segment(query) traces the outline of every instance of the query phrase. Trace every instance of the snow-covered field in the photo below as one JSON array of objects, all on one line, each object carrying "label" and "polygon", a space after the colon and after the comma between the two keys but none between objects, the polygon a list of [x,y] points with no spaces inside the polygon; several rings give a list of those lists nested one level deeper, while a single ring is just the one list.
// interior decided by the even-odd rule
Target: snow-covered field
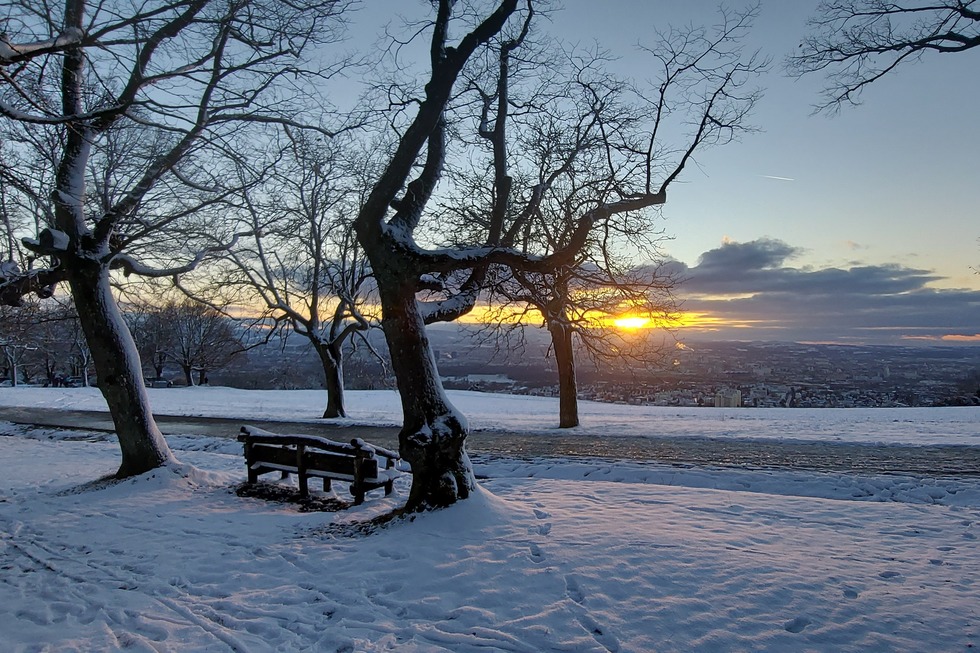
[{"label": "snow-covered field", "polygon": [[[608,437],[650,435],[782,439],[900,444],[963,444],[980,446],[980,407],[941,408],[861,409],[717,409],[632,406],[582,401],[580,407],[581,426],[567,432]],[[215,387],[147,389],[155,412],[162,415],[183,415],[319,422],[324,408],[326,393],[315,390],[280,391],[272,390],[254,391]],[[556,434],[558,418],[558,399],[449,390],[448,395],[467,418],[472,429]],[[56,389],[26,388],[0,389],[0,406],[29,406],[106,411],[104,399],[96,388]],[[402,411],[395,391],[349,391],[346,398],[350,418],[337,423],[400,425]]]},{"label": "snow-covered field", "polygon": [[[652,464],[480,458],[475,463],[483,488],[475,499],[367,534],[351,526],[397,506],[406,484],[390,500],[376,496],[359,507],[335,513],[300,513],[297,506],[235,496],[232,487],[245,478],[239,444],[229,440],[175,436],[169,440],[183,464],[108,487],[90,483],[116,469],[119,453],[112,438],[0,424],[0,650],[5,651],[686,651],[965,651],[980,647],[980,480],[672,467]],[[899,442],[978,444],[976,409],[907,409],[791,411],[686,411],[585,404],[583,432]],[[153,390],[151,398],[160,413],[218,415],[238,418],[316,418],[322,394],[212,390]],[[476,429],[552,430],[556,405],[548,400],[453,393]],[[100,409],[98,394],[91,390],[7,389],[0,391],[0,404]],[[398,409],[392,393],[350,393],[353,421],[395,423]]]}]

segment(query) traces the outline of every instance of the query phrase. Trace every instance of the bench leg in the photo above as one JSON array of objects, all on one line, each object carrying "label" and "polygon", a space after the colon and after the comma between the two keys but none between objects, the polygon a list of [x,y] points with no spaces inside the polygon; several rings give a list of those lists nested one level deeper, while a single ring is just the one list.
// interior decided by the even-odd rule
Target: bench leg
[{"label": "bench leg", "polygon": [[298,473],[298,479],[299,489],[301,497],[307,497],[309,493],[308,484],[308,477],[302,473]]},{"label": "bench leg", "polygon": [[385,496],[388,496],[392,494],[393,490],[393,480],[388,480],[390,481],[386,482],[384,486],[384,490]]},{"label": "bench leg", "polygon": [[323,477],[322,481],[323,487],[323,492],[327,492],[331,491],[331,479],[327,478],[328,477]]},{"label": "bench leg", "polygon": [[351,489],[351,493],[354,497],[354,505],[359,505],[363,504],[365,496],[365,492],[358,486],[352,484]]}]

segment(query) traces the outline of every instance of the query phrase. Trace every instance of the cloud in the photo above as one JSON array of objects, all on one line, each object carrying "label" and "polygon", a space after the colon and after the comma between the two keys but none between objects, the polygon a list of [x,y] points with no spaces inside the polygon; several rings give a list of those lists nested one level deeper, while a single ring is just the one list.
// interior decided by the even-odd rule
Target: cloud
[{"label": "cloud", "polygon": [[933,336],[911,336],[910,339],[921,339],[936,340],[948,342],[954,342],[980,344],[980,334],[967,335],[965,334],[951,334],[937,337]]},{"label": "cloud", "polygon": [[874,295],[904,293],[923,288],[927,284],[942,278],[929,271],[896,265],[864,266],[857,265],[849,268],[825,268],[817,270],[791,267],[786,264],[803,251],[780,240],[761,239],[745,243],[725,242],[719,247],[702,254],[696,266],[690,267],[678,262],[671,263],[669,269],[679,277],[687,279],[682,291],[689,296],[704,296],[784,293],[788,295],[813,297],[820,295]]},{"label": "cloud", "polygon": [[[898,342],[910,338],[932,338],[933,342],[978,344],[974,337],[980,312],[980,291],[932,288],[927,285],[943,279],[931,271],[899,265],[857,265],[847,268],[798,268],[788,265],[801,250],[780,240],[760,239],[744,243],[729,241],[701,255],[697,265],[691,267],[672,261],[670,269],[678,277],[686,280],[678,287],[678,296],[684,298],[684,309],[713,316],[723,325],[744,324],[733,337],[742,339],[823,340],[878,342]],[[715,325],[713,333],[720,336],[725,327]]]},{"label": "cloud", "polygon": [[787,260],[801,252],[799,248],[793,247],[780,240],[768,239],[761,239],[747,243],[739,243],[726,238],[720,247],[704,253],[699,258],[698,267],[704,274],[716,269],[724,271],[727,267],[745,271],[765,269],[780,266]]}]

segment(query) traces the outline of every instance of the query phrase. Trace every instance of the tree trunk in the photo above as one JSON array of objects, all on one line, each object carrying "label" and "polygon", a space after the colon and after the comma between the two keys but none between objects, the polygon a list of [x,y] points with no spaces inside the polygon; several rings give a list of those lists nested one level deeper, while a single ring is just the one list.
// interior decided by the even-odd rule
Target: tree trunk
[{"label": "tree trunk", "polygon": [[99,385],[113,419],[122,454],[122,462],[116,474],[117,478],[133,476],[176,461],[154,420],[144,385],[140,360],[134,342],[111,292],[108,270],[99,264],[81,259],[72,265],[69,283],[95,367]]},{"label": "tree trunk", "polygon": [[559,428],[569,428],[579,426],[577,395],[577,384],[572,339],[572,330],[565,322],[556,321],[548,324],[548,328],[551,335],[558,373],[559,383],[560,418],[559,423]]},{"label": "tree trunk", "polygon": [[345,407],[342,344],[314,342],[314,346],[320,358],[324,373],[325,384],[327,395],[327,404],[322,417],[326,419],[347,416]]},{"label": "tree trunk", "polygon": [[418,511],[450,505],[469,496],[476,486],[471,464],[465,450],[465,440],[468,430],[465,419],[449,401],[444,391],[415,295],[415,278],[408,274],[409,279],[378,278],[383,317],[382,322],[401,399],[404,421],[399,437],[400,454],[412,467],[412,484],[406,510]]},{"label": "tree trunk", "polygon": [[89,369],[91,362],[90,357],[84,357],[81,368],[77,375],[81,377],[82,381],[82,387],[90,387],[89,376]]},{"label": "tree trunk", "polygon": [[181,364],[181,368],[184,374],[185,378],[185,382],[187,387],[193,387],[194,385],[192,370],[191,366]]}]

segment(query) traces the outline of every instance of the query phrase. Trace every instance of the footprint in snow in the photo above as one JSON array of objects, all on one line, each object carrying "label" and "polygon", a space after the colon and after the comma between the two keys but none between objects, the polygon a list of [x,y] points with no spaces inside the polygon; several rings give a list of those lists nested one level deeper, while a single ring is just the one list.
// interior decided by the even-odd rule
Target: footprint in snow
[{"label": "footprint in snow", "polygon": [[534,514],[537,519],[545,519],[551,516],[548,512],[535,508],[533,510]]},{"label": "footprint in snow", "polygon": [[611,653],[614,653],[620,650],[620,644],[617,638],[610,633],[602,626],[590,615],[584,612],[576,616],[579,622],[592,636],[598,643]]},{"label": "footprint in snow", "polygon": [[537,530],[539,535],[548,535],[552,528],[552,524],[549,522],[539,525]]},{"label": "footprint in snow", "polygon": [[575,602],[579,604],[584,604],[585,600],[585,596],[580,587],[576,579],[572,576],[565,576],[566,590],[566,594]]},{"label": "footprint in snow", "polygon": [[860,595],[856,590],[848,588],[848,589],[843,590],[842,594],[845,598],[852,599],[856,598]]},{"label": "footprint in snow", "polygon": [[537,563],[543,562],[544,558],[544,555],[540,547],[534,543],[529,544],[529,557],[532,562]]},{"label": "footprint in snow", "polygon": [[883,579],[890,579],[894,578],[901,577],[901,573],[896,571],[887,571],[879,572],[878,576]]},{"label": "footprint in snow", "polygon": [[812,623],[808,618],[800,616],[802,617],[797,617],[785,623],[783,627],[787,631],[791,633],[801,633],[806,627]]}]

